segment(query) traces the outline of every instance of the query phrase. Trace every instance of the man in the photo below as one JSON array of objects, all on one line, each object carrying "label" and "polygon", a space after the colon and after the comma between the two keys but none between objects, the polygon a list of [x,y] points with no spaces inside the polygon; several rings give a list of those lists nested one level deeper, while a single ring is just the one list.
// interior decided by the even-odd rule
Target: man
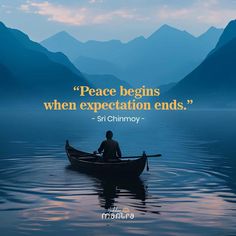
[{"label": "man", "polygon": [[118,142],[112,139],[113,135],[112,130],[111,132],[110,130],[106,132],[106,140],[103,141],[100,146],[98,150],[99,153],[101,154],[103,151],[103,157],[105,161],[112,159],[120,158],[121,156],[121,151]]}]

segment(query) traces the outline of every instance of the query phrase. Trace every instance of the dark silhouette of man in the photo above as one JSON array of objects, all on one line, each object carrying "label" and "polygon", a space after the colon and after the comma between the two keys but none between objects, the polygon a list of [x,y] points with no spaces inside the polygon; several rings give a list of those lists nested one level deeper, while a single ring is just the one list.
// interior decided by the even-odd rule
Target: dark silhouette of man
[{"label": "dark silhouette of man", "polygon": [[112,130],[111,132],[110,130],[106,132],[106,140],[103,141],[100,146],[98,150],[99,153],[101,154],[103,151],[103,157],[105,161],[112,159],[120,158],[122,154],[121,155],[121,151],[118,142],[112,139],[113,135]]}]

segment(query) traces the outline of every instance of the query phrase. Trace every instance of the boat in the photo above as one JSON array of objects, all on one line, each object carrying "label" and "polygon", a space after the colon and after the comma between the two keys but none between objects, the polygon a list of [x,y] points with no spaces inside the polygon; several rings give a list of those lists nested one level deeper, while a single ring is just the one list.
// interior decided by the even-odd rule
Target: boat
[{"label": "boat", "polygon": [[147,156],[145,155],[133,160],[127,159],[123,160],[121,159],[117,159],[104,162],[103,158],[98,155],[91,153],[81,151],[76,149],[69,145],[69,143],[67,140],[65,147],[66,152],[69,160],[73,168],[74,168],[82,172],[87,173],[98,176],[113,176],[122,177],[126,176],[133,177],[137,177],[141,175],[144,169],[147,162]]}]

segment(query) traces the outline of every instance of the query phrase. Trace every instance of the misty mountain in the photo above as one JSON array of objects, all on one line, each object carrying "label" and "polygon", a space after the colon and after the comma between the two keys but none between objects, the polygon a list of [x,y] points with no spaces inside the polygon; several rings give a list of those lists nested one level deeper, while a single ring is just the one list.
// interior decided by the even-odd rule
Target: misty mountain
[{"label": "misty mountain", "polygon": [[[227,26],[218,42],[215,50],[194,70],[169,91],[167,95],[173,98],[179,98],[188,99],[193,98],[195,106],[211,106],[222,107],[231,106],[235,106],[236,102],[236,38],[230,37],[234,34],[236,26],[236,21],[232,21]],[[230,40],[225,40],[230,38]]]},{"label": "misty mountain", "polygon": [[80,70],[80,71],[85,73],[89,71],[90,74],[94,74],[103,75],[105,71],[108,74],[114,75],[121,76],[121,70],[115,65],[110,62],[104,60],[100,60],[82,56],[80,56],[74,61],[74,65],[78,67]]},{"label": "misty mountain", "polygon": [[67,67],[73,71],[75,73],[81,76],[82,76],[80,72],[70,61],[62,52],[53,53],[49,51],[40,44],[30,40],[28,36],[24,33],[16,29],[9,29],[10,31],[20,42],[25,47],[31,50],[37,51],[43,53],[47,55],[49,59],[55,62],[63,65]]},{"label": "misty mountain", "polygon": [[[67,33],[68,32],[63,31],[54,35],[41,43],[44,47],[48,48],[50,51],[55,52],[62,52],[66,55],[72,60],[76,59],[78,56],[79,51],[83,44],[84,43],[80,42],[72,36]],[[57,49],[60,48],[60,50]]]},{"label": "misty mountain", "polygon": [[214,50],[217,50],[218,49],[229,42],[236,37],[236,20],[232,20],[232,22],[231,20],[225,29],[224,32],[221,36]]},{"label": "misty mountain", "polygon": [[[84,43],[79,41],[65,31],[62,31],[45,40],[40,43],[49,50],[53,52],[62,52],[66,55],[73,61],[82,56],[82,57],[86,57],[95,59],[110,60],[113,58],[113,54],[115,55],[122,46],[123,45],[119,40],[101,41],[90,40]],[[112,51],[115,50],[115,52]]]},{"label": "misty mountain", "polygon": [[179,30],[167,25],[164,25],[148,38],[139,37],[124,44],[118,40],[114,40],[102,42],[96,41],[81,42],[64,32],[59,33],[43,41],[42,45],[52,51],[65,53],[74,63],[78,68],[87,73],[109,74],[110,73],[134,85],[140,85],[145,84],[150,86],[154,85],[158,85],[180,80],[197,66],[214,47],[223,30],[212,27],[199,37],[195,37],[185,31]]},{"label": "misty mountain", "polygon": [[112,75],[92,75],[84,74],[85,78],[89,81],[89,83],[93,84],[100,88],[114,88],[118,91],[120,86],[124,86],[126,88],[130,88],[131,86],[131,85],[124,81],[119,79],[116,77]]},{"label": "misty mountain", "polygon": [[198,37],[199,42],[203,51],[204,55],[207,55],[209,52],[209,50],[214,49],[216,46],[218,40],[222,34],[223,33],[223,29],[219,29],[214,27],[210,27],[207,31]]},{"label": "misty mountain", "polygon": [[26,99],[29,97],[36,99],[37,98],[55,98],[55,96],[68,97],[72,94],[72,86],[80,84],[89,84],[78,70],[73,65],[68,59],[67,57],[60,53],[52,53],[45,49],[41,45],[30,40],[27,35],[17,30],[9,29],[2,23],[0,23],[0,51],[1,87],[3,87],[10,92],[13,89],[18,91],[18,93],[22,95],[17,99]]}]

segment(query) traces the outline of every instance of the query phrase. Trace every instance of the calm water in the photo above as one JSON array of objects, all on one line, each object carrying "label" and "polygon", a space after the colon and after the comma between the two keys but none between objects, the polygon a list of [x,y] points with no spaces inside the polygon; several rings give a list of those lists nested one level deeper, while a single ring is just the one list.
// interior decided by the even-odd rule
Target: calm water
[{"label": "calm water", "polygon": [[[17,114],[2,113],[1,117],[0,134],[1,141],[0,150],[0,231],[2,236],[15,235],[140,235],[222,235],[232,236],[236,234],[236,111],[221,112],[217,111],[171,113],[166,112],[145,115],[145,119],[140,125],[128,124],[98,124],[90,119],[92,114],[85,117],[83,113],[34,113],[17,111]],[[106,129],[112,128],[115,134],[115,138],[119,141],[124,155],[139,154],[145,149],[147,154],[162,153],[163,157],[149,159],[150,172],[145,170],[140,179],[133,181],[116,181],[102,180],[76,172],[70,168],[64,149],[64,141],[68,138],[73,146],[88,151],[93,151],[98,147]],[[115,207],[119,209],[128,208],[136,217],[132,220],[101,220],[101,214],[111,207]]]}]

